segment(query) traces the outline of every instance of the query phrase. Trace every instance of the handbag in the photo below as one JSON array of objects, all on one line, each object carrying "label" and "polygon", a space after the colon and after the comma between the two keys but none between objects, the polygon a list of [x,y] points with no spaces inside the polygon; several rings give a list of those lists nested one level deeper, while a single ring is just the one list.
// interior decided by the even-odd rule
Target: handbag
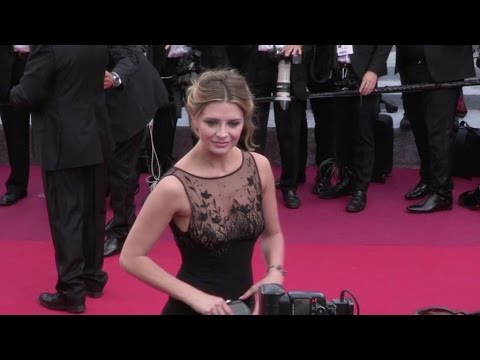
[{"label": "handbag", "polygon": [[459,177],[470,178],[474,176],[480,176],[480,129],[471,127],[466,121],[460,121],[458,131],[453,148],[453,163],[452,174]]}]

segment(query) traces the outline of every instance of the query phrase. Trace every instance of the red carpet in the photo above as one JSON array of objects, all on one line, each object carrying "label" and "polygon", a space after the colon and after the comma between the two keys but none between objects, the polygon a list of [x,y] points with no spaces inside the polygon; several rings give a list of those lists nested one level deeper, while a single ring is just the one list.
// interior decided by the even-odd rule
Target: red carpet
[{"label": "red carpet", "polygon": [[[362,213],[350,214],[343,211],[348,199],[320,200],[310,192],[315,170],[309,169],[307,183],[298,190],[303,204],[299,210],[289,210],[284,207],[279,194],[279,210],[286,241],[286,267],[288,272],[285,284],[286,290],[321,291],[330,300],[338,297],[341,290],[348,289],[357,297],[362,314],[412,314],[414,310],[425,306],[438,305],[469,311],[480,310],[480,288],[477,284],[480,271],[480,239],[478,235],[480,212],[472,212],[455,205],[453,210],[429,215],[411,215],[404,211],[409,202],[403,200],[403,194],[417,182],[417,170],[397,169],[386,184],[372,184],[368,194],[367,209]],[[56,276],[53,253],[38,167],[32,167],[29,196],[12,207],[0,207],[0,271],[3,294],[0,298],[0,314],[64,314],[45,309],[38,304],[37,297],[42,291],[54,291]],[[87,299],[87,314],[159,314],[167,297],[144,285],[120,269],[117,257],[106,259],[105,264],[110,280],[101,299]],[[179,257],[171,235],[168,231],[154,249],[153,258],[174,274],[179,264]],[[473,188],[478,180],[455,179],[455,199],[463,191]],[[257,278],[263,274],[265,268],[258,248],[254,260],[254,267]],[[8,166],[0,166],[0,183],[4,182],[8,172]],[[147,191],[144,183],[136,202],[140,205]]]}]

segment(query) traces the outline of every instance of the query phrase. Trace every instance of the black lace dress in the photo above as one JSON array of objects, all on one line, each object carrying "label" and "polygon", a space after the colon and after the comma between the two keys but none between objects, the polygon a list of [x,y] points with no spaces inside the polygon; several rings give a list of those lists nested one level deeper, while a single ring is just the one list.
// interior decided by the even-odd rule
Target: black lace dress
[{"label": "black lace dress", "polygon": [[[172,220],[170,224],[177,245],[181,251],[182,264],[176,277],[209,294],[219,296],[225,299],[236,299],[246,291],[253,283],[251,260],[255,242],[264,229],[264,218],[262,208],[262,193],[260,179],[255,161],[250,153],[244,151],[242,163],[239,169],[223,177],[207,178],[195,176],[177,168],[173,168],[164,176],[175,176],[183,183],[193,211],[187,232],[182,232]],[[182,314],[197,314],[185,304],[170,297],[162,312],[167,315]]]}]

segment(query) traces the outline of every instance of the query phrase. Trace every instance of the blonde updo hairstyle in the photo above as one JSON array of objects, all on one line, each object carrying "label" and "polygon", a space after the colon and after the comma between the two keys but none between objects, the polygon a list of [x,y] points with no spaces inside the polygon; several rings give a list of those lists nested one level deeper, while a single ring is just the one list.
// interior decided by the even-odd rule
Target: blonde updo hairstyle
[{"label": "blonde updo hairstyle", "polygon": [[249,151],[253,150],[256,146],[253,142],[253,135],[255,128],[253,121],[254,106],[253,97],[246,80],[237,70],[231,69],[217,69],[204,71],[192,84],[187,90],[186,95],[186,110],[191,118],[197,117],[209,103],[216,102],[223,102],[235,104],[242,110],[244,117],[244,125],[239,142],[239,147]]}]

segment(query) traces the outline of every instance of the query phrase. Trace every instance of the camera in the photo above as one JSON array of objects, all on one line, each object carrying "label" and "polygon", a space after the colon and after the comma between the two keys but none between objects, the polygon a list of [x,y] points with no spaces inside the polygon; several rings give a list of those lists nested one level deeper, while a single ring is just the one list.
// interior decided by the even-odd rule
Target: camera
[{"label": "camera", "polygon": [[291,65],[290,61],[285,59],[280,59],[278,65],[278,73],[277,78],[276,91],[274,100],[279,102],[280,106],[283,110],[287,110],[289,102],[291,101],[290,90],[290,75]]},{"label": "camera", "polygon": [[[265,284],[259,287],[259,313],[262,315],[353,315],[355,306],[352,300],[343,296],[343,291],[340,298],[332,301],[327,301],[323,293],[319,292],[296,291],[286,292],[280,284]],[[357,314],[359,313],[357,303]]]},{"label": "camera", "polygon": [[290,91],[290,80],[291,64],[301,64],[301,55],[295,54],[297,55],[285,56],[281,51],[283,50],[283,46],[274,46],[270,53],[272,58],[278,61],[278,73],[277,78],[276,91],[274,100],[279,102],[280,106],[282,110],[288,110],[288,105],[291,100]]},{"label": "camera", "polygon": [[188,52],[181,57],[178,62],[174,79],[174,86],[183,93],[191,85],[193,81],[197,79],[200,73],[204,70],[201,64],[201,50],[191,48]]},{"label": "camera", "polygon": [[269,51],[269,55],[270,59],[275,60],[273,61],[288,60],[293,64],[301,64],[302,60],[302,55],[297,54],[286,57],[282,52],[283,48],[284,50],[284,45],[274,45],[272,49]]}]

